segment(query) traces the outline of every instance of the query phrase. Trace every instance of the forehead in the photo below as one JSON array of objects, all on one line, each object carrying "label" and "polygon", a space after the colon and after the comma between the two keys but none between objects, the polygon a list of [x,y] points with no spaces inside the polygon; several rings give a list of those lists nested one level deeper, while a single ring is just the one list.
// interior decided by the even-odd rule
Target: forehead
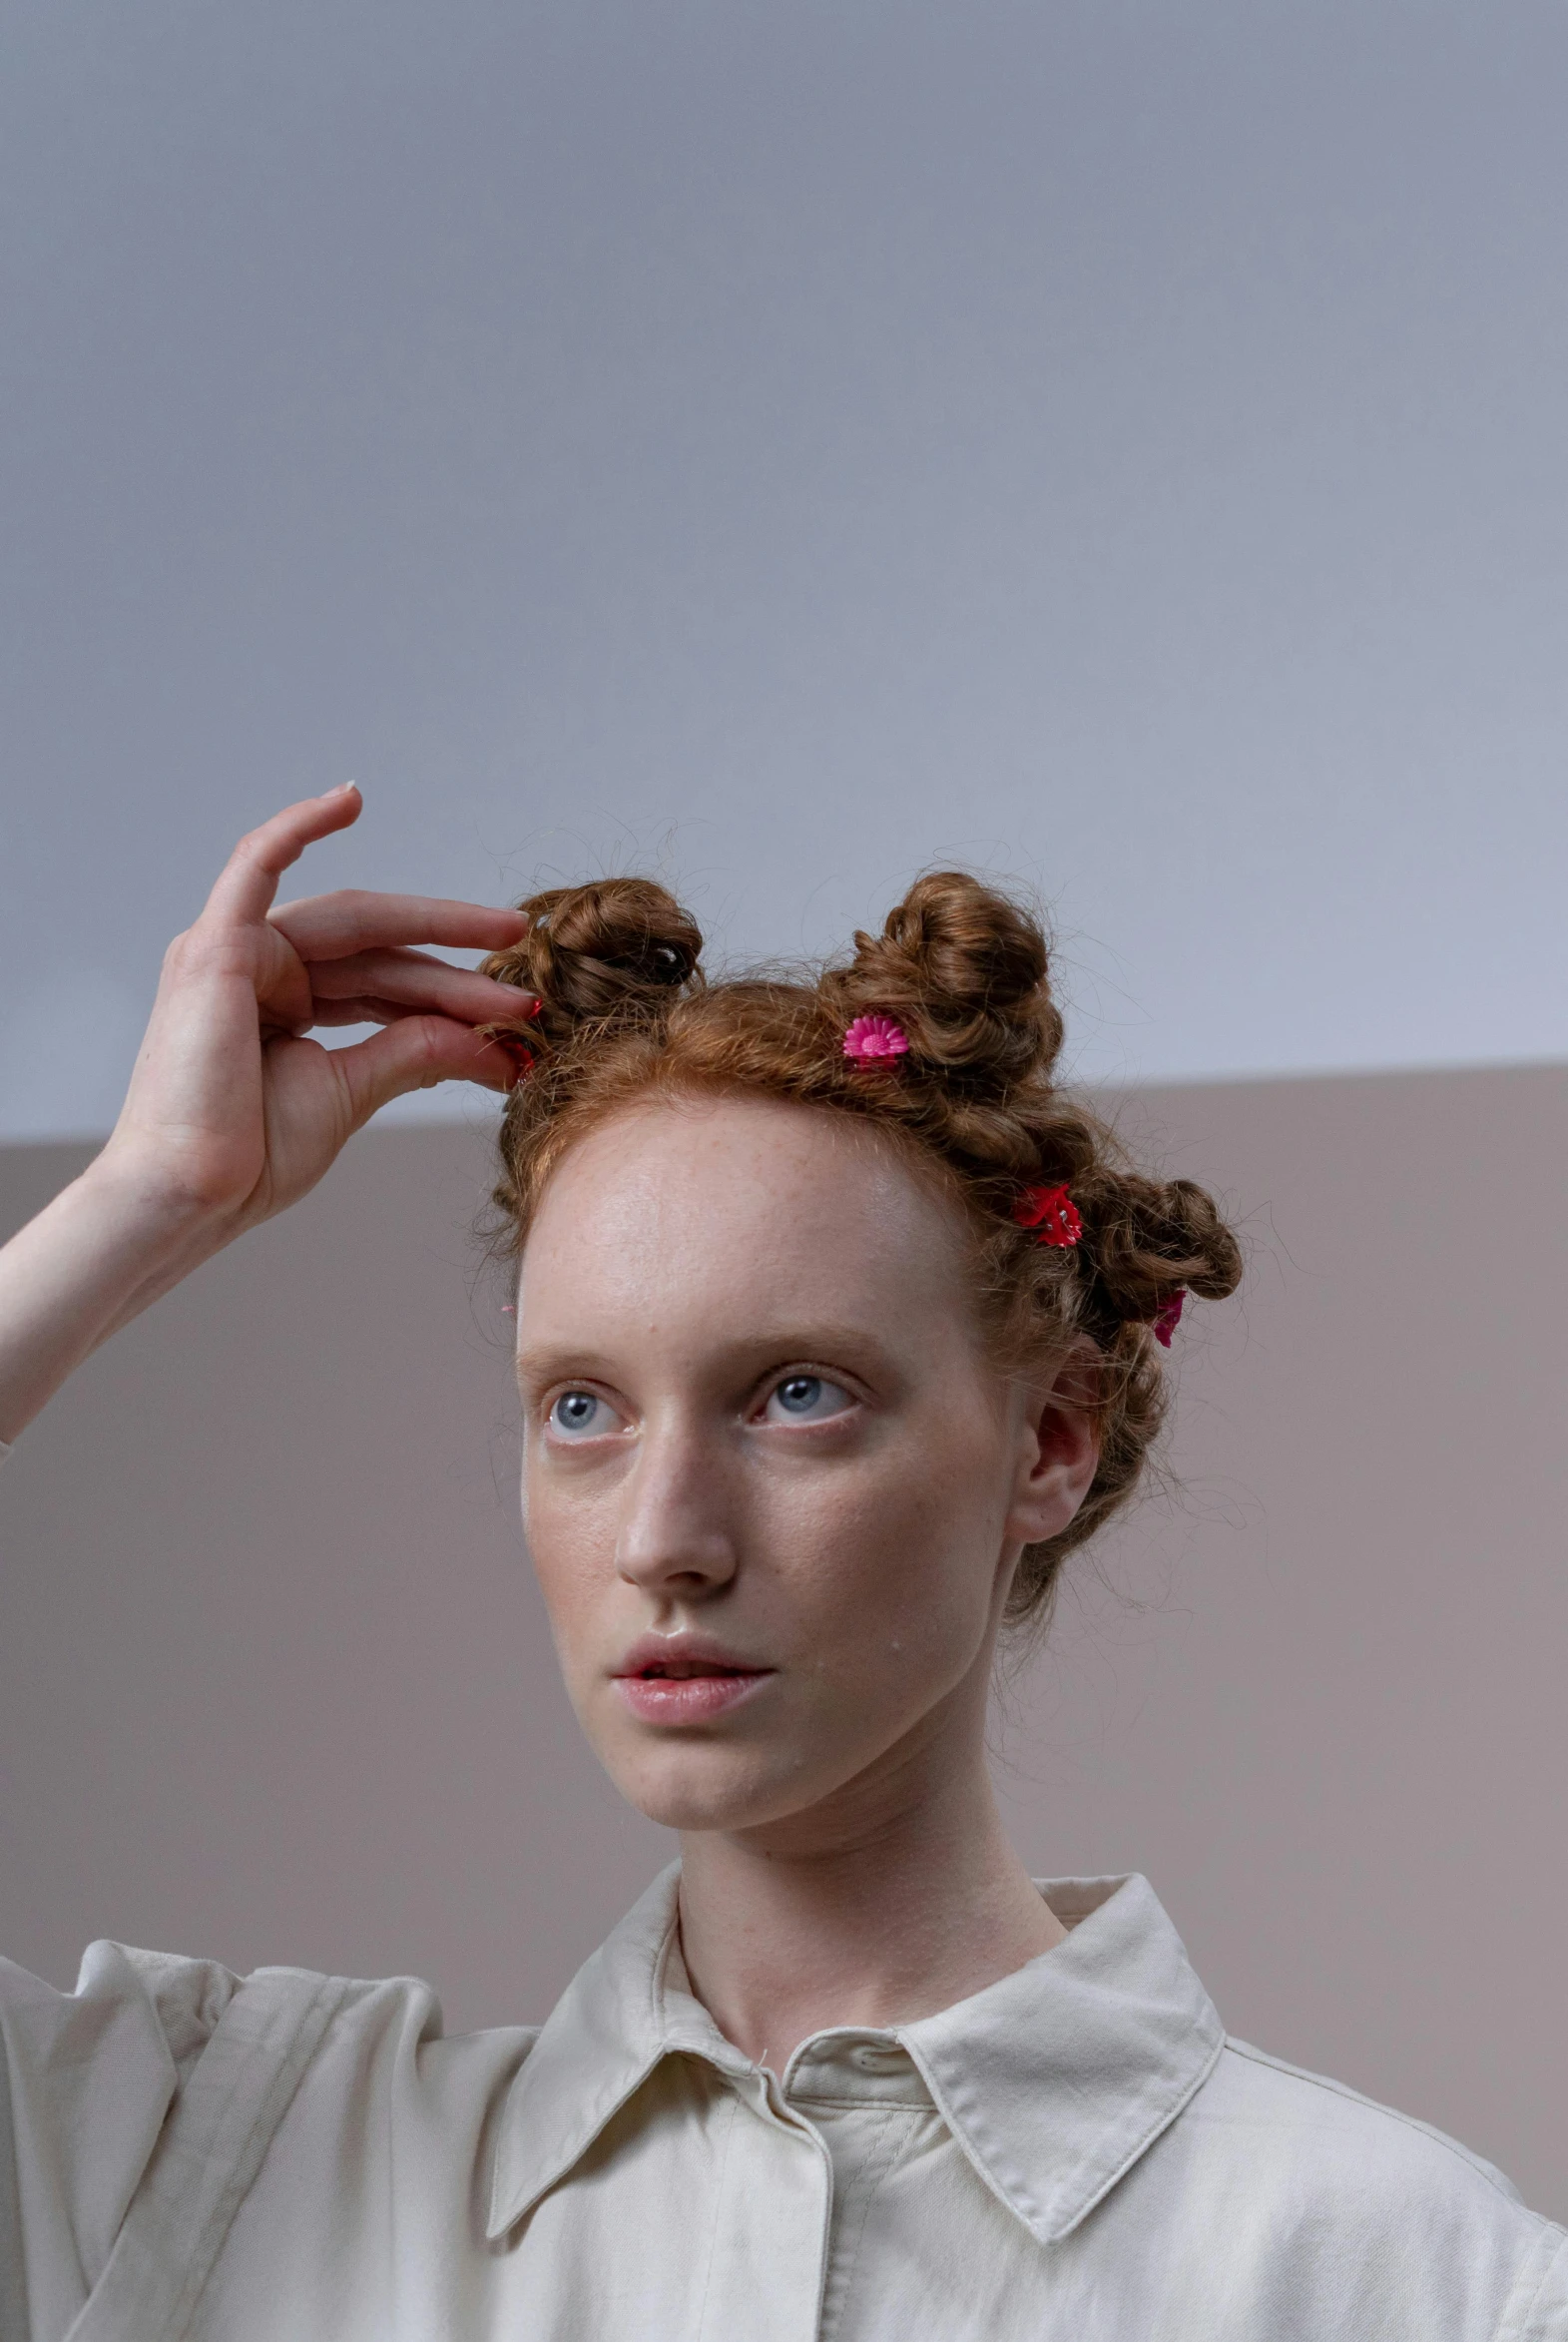
[{"label": "forehead", "polygon": [[614,1319],[721,1326],[733,1337],[741,1320],[854,1319],[893,1337],[968,1315],[969,1251],[960,1215],[886,1140],[842,1114],[770,1098],[728,1097],[640,1101],[595,1127],[566,1154],[547,1184],[524,1251],[519,1319]]}]

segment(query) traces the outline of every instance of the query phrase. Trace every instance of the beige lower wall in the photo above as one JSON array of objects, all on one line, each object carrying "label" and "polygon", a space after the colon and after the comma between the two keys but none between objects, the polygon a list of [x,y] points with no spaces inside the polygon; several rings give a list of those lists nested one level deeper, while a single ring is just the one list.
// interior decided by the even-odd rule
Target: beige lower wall
[{"label": "beige lower wall", "polygon": [[[1566,1073],[1539,1069],[1195,1087],[1141,1098],[1128,1120],[1159,1131],[1168,1165],[1220,1182],[1245,1217],[1255,1260],[1245,1296],[1179,1334],[1181,1496],[1155,1501],[1074,1577],[1047,1654],[1011,1689],[998,1730],[999,1772],[1021,1846],[1037,1871],[1148,1870],[1233,2030],[1452,2130],[1503,2165],[1541,2209],[1568,2214],[1568,1884],[1563,1857],[1568,1731]],[[502,1295],[480,1282],[469,1230],[485,1175],[480,1142],[460,1129],[367,1135],[308,1204],[216,1263],[98,1358],[24,1440],[0,1482],[0,1946],[60,1982],[96,1934],[218,1956],[431,1976],[457,2025],[536,2017],[668,1848],[664,1836],[622,1810],[575,1735],[518,1538]],[[15,1226],[77,1166],[81,1149],[0,1153],[0,1222]]]}]

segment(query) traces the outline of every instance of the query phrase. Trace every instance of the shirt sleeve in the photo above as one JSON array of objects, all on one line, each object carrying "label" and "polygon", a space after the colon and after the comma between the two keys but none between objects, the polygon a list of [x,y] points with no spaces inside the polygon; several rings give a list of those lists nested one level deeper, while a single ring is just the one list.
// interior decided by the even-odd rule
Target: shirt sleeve
[{"label": "shirt sleeve", "polygon": [[1538,2253],[1523,2271],[1515,2300],[1509,2304],[1498,2333],[1498,2342],[1568,2342],[1568,2234],[1554,2224],[1543,2231]]},{"label": "shirt sleeve", "polygon": [[102,2272],[182,2076],[209,2037],[239,1980],[211,1963],[172,1960],[101,1942],[87,1950],[74,1993],[63,1993],[5,1960],[0,1965],[0,2263],[8,2266],[12,2301],[0,2292],[0,2302],[22,2342],[59,2342],[79,2313]]}]

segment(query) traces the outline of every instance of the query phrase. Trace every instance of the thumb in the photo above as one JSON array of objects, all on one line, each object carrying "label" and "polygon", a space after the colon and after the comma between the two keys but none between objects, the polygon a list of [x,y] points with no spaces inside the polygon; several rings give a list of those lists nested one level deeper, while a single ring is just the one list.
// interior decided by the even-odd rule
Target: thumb
[{"label": "thumb", "polygon": [[329,1053],[333,1068],[346,1091],[352,1128],[357,1130],[392,1098],[450,1080],[465,1080],[499,1092],[507,1091],[517,1080],[517,1066],[500,1046],[463,1022],[431,1013],[403,1016],[365,1040]]}]

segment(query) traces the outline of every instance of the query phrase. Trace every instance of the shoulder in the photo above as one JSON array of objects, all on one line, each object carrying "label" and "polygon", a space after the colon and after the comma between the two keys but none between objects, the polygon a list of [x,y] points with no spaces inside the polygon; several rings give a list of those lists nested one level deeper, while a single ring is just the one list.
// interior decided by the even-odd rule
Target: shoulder
[{"label": "shoulder", "polygon": [[85,1954],[74,1991],[62,1992],[10,1962],[0,1961],[0,2148],[15,2165],[27,2264],[38,2268],[101,2269],[182,2081],[200,2056],[241,1980],[212,1962],[171,1960],[100,1942]]},{"label": "shoulder", "polygon": [[13,2096],[32,2103],[41,2093],[63,2105],[91,2088],[96,2074],[114,2072],[123,2090],[158,2100],[160,2112],[212,2033],[241,1980],[215,1963],[144,1953],[115,1943],[98,1942],[85,1952],[74,1991],[61,1991],[9,1961],[0,1960],[0,2038]]},{"label": "shoulder", "polygon": [[171,2089],[186,2077],[240,1995],[254,2003],[284,1986],[330,1990],[335,2032],[413,2054],[432,2046],[458,2051],[466,2043],[531,2046],[538,2028],[512,2027],[465,2037],[447,2037],[439,2001],[429,1983],[412,1975],[357,1980],[291,1967],[260,1968],[247,1977],[215,1962],[100,1941],[87,1948],[73,1991],[61,1991],[8,1960],[0,1959],[0,2036],[11,2052],[12,2072],[81,2071],[101,2060],[140,2065]]},{"label": "shoulder", "polygon": [[1378,2104],[1351,2089],[1229,2037],[1208,2079],[1188,2108],[1189,2148],[1204,2168],[1206,2192],[1230,2209],[1230,2231],[1238,2256],[1265,2262],[1292,2299],[1318,2292],[1363,2330],[1434,2337],[1545,2337],[1568,2342],[1568,2239],[1560,2228],[1524,2207],[1510,2181],[1490,2163],[1425,2122]]},{"label": "shoulder", "polygon": [[312,2012],[307,2049],[289,2089],[288,2125],[318,2165],[318,2147],[370,2173],[392,2158],[395,2139],[413,2124],[472,2149],[536,2037],[524,2027],[448,2039],[432,1988],[415,1978],[345,1981],[301,1970],[263,1969],[244,1978],[216,1962],[170,1956],[106,1942],[88,1948],[74,1992],[61,1991],[9,1962],[0,1961],[0,2133],[19,2174],[24,2246],[31,2265],[77,2271],[90,2282],[103,2266],[170,2113],[196,2090],[265,2088],[268,2059],[286,2057],[294,2014]]},{"label": "shoulder", "polygon": [[256,2001],[275,1978],[333,1988],[334,2011],[345,2029],[402,2034],[412,2025],[416,2040],[440,2032],[440,2010],[429,1987],[409,1977],[365,1982],[325,1978],[297,1969],[261,1969],[249,1979],[218,1963],[101,1941],[86,1949],[74,1990],[62,1991],[8,1961],[0,1960],[0,2036],[5,2042],[13,2084],[47,2083],[54,2088],[90,2086],[94,2073],[114,2070],[123,2086],[136,2078],[168,2099],[200,2058],[239,1995]]},{"label": "shoulder", "polygon": [[1449,2200],[1472,2202],[1483,2215],[1519,2209],[1519,2197],[1511,2182],[1496,2167],[1432,2125],[1374,2101],[1342,2083],[1284,2060],[1229,2035],[1211,2080],[1217,2109],[1223,2099],[1228,2112],[1267,2135],[1271,2145],[1304,2171],[1320,2166],[1325,2174],[1358,2175],[1360,2185],[1385,2177],[1403,2189],[1416,2187]]}]

